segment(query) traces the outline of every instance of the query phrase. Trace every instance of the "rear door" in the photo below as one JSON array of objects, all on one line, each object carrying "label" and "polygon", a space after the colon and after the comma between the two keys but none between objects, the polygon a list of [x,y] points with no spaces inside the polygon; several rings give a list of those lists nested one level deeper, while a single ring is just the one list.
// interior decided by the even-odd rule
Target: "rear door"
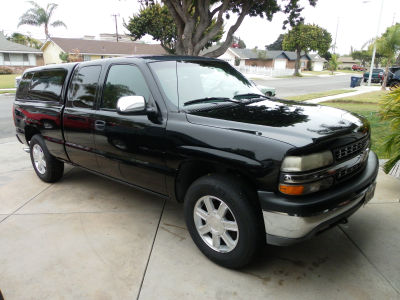
[{"label": "rear door", "polygon": [[130,183],[166,195],[164,153],[165,143],[163,142],[166,124],[166,120],[154,121],[146,115],[122,115],[117,113],[116,108],[118,99],[123,96],[136,95],[144,97],[147,104],[155,103],[150,89],[142,72],[139,67],[133,64],[113,64],[109,66],[103,87],[102,99],[101,99],[94,123],[94,131],[96,151],[99,155],[98,160],[102,173],[121,179]]},{"label": "rear door", "polygon": [[64,111],[63,120],[65,143],[67,153],[71,161],[83,167],[93,170],[98,171],[99,169],[94,151],[94,141],[93,136],[95,117],[96,116],[94,107],[99,90],[98,85],[100,75],[102,67],[99,65],[83,65],[75,70],[68,89],[66,105]]}]

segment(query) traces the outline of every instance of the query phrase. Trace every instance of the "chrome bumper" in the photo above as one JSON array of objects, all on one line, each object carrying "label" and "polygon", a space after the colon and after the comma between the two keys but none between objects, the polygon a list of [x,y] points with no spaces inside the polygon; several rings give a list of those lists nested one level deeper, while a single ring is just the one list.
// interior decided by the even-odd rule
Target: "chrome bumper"
[{"label": "chrome bumper", "polygon": [[[372,196],[375,188],[375,182],[369,187],[367,188],[352,199],[343,203],[336,208],[319,214],[307,217],[294,216],[279,212],[267,211],[263,211],[263,216],[267,240],[267,244],[280,245],[289,245],[309,238],[321,231],[328,228],[344,219],[356,211],[361,205],[366,203]],[[367,194],[369,199],[365,199]]]}]

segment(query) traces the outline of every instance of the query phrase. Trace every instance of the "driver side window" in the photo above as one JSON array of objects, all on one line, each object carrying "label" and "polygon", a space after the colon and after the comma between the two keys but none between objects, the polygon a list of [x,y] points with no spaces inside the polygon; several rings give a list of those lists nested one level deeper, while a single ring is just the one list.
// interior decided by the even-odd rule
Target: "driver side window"
[{"label": "driver side window", "polygon": [[101,108],[115,110],[118,99],[124,96],[131,96],[135,95],[142,96],[147,100],[149,99],[150,93],[149,89],[141,72],[138,67],[131,65],[112,65],[109,70],[106,81],[104,87],[103,94],[103,98]]}]

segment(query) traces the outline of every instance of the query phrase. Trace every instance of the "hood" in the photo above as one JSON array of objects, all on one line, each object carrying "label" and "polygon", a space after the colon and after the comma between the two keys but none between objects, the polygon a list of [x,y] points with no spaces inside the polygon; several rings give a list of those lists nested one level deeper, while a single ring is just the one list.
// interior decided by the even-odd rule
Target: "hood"
[{"label": "hood", "polygon": [[216,107],[212,109],[192,111],[187,113],[187,118],[189,122],[202,125],[220,127],[259,135],[288,143],[296,147],[302,147],[312,144],[328,142],[339,137],[347,136],[347,141],[342,141],[342,143],[348,143],[365,136],[369,134],[369,124],[367,120],[362,117],[352,113],[342,110],[320,105],[302,103],[277,99],[275,100],[266,100],[246,105],[230,105],[226,107]]}]

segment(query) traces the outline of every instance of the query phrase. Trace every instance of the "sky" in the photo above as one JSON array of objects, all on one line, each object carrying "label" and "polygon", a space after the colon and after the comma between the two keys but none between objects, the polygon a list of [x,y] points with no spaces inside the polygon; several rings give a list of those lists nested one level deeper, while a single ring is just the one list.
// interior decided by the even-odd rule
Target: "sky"
[{"label": "sky", "polygon": [[[336,52],[342,55],[349,53],[351,48],[360,49],[369,40],[377,34],[379,14],[382,1],[384,2],[381,21],[379,28],[379,34],[383,33],[387,27],[396,22],[400,22],[400,0],[318,0],[316,7],[306,6],[302,13],[306,23],[314,23],[328,30],[332,35],[333,41],[337,35],[336,44]],[[73,37],[78,38],[88,34],[97,36],[101,33],[115,33],[115,26],[113,14],[119,14],[118,21],[119,34],[127,31],[123,28],[123,20],[128,21],[129,17],[138,12],[140,5],[136,0],[108,0],[104,1],[86,0],[36,0],[38,4],[44,6],[49,2],[54,2],[59,5],[54,14],[53,20],[61,20],[67,25],[67,29],[61,27],[48,29],[53,37]],[[258,17],[246,17],[241,26],[235,34],[245,41],[248,48],[252,48],[256,46],[260,49],[264,49],[264,46],[274,42],[279,35],[285,32],[282,28],[282,24],[285,19],[284,13],[277,13],[271,22]],[[19,17],[31,6],[28,2],[21,0],[2,0],[3,5],[0,11],[0,31],[3,30],[5,34],[9,35],[14,32],[19,32],[37,38],[44,39],[44,29],[26,25],[18,27]],[[227,28],[236,19],[233,17],[225,23]],[[143,39],[148,42],[152,41],[151,36]],[[308,0],[302,0],[305,5]]]}]

